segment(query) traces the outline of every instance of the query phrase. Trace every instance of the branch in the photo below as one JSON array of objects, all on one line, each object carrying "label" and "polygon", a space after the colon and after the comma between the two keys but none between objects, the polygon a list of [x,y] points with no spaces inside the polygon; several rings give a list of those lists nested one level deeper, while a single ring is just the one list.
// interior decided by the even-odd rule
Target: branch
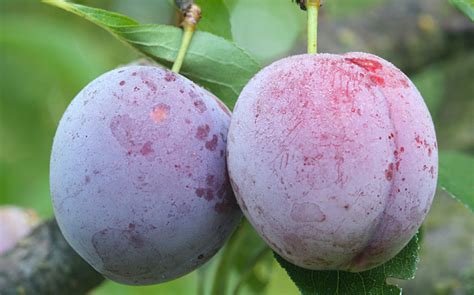
[{"label": "branch", "polygon": [[55,220],[50,220],[40,225],[26,238],[20,241],[15,248],[0,257],[0,294],[83,294],[99,285],[105,279],[83,260],[67,243],[63,237]]}]

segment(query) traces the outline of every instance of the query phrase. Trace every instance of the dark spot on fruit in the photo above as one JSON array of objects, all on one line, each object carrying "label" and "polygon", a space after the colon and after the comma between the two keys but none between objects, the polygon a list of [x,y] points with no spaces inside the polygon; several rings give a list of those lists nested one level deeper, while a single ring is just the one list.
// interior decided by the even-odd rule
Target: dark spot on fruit
[{"label": "dark spot on fruit", "polygon": [[91,179],[90,180],[90,176],[86,175],[85,178],[85,184],[86,184],[90,183]]},{"label": "dark spot on fruit", "polygon": [[385,81],[384,78],[383,78],[379,76],[374,75],[370,75],[370,80],[374,83],[380,86],[384,86],[385,85]]},{"label": "dark spot on fruit", "polygon": [[204,188],[199,188],[195,190],[196,195],[201,198],[202,197],[203,197],[206,191]]},{"label": "dark spot on fruit", "polygon": [[216,149],[218,140],[218,136],[217,135],[213,135],[212,139],[209,141],[207,141],[205,145],[206,149],[211,150],[209,151],[214,151]]},{"label": "dark spot on fruit", "polygon": [[435,173],[434,166],[431,166],[430,171],[429,169],[429,173],[430,173],[432,178],[434,179],[435,176],[434,175]]},{"label": "dark spot on fruit", "polygon": [[200,97],[199,96],[197,93],[191,90],[190,92],[189,90],[189,96],[193,99]]},{"label": "dark spot on fruit", "polygon": [[360,67],[361,67],[370,72],[374,72],[382,68],[382,64],[374,60],[362,58],[346,58],[346,60]]},{"label": "dark spot on fruit", "polygon": [[348,210],[350,207],[349,203],[348,205],[347,203],[345,206],[344,204],[344,209]]},{"label": "dark spot on fruit", "polygon": [[123,79],[119,84],[120,86],[124,86],[126,83]]},{"label": "dark spot on fruit", "polygon": [[146,79],[143,83],[153,92],[156,92],[157,88],[156,84],[151,81],[147,80]]},{"label": "dark spot on fruit", "polygon": [[149,141],[145,143],[142,147],[140,151],[140,153],[144,156],[146,156],[154,152],[154,149],[152,147],[152,142]]},{"label": "dark spot on fruit", "polygon": [[221,185],[218,191],[217,192],[219,198],[222,198],[227,195],[227,194],[229,187],[229,179],[226,173],[224,179],[224,180]]},{"label": "dark spot on fruit", "polygon": [[232,194],[227,194],[221,201],[215,204],[214,209],[217,213],[221,213],[224,214],[230,211],[231,210],[237,209],[239,208]]},{"label": "dark spot on fruit", "polygon": [[214,197],[214,192],[213,190],[209,188],[209,190],[208,188],[204,197],[207,201],[209,201],[213,199]]},{"label": "dark spot on fruit", "polygon": [[205,140],[208,136],[210,131],[210,129],[209,125],[205,124],[205,125],[198,126],[196,134],[196,138],[201,140]]},{"label": "dark spot on fruit", "polygon": [[311,156],[304,156],[303,161],[304,159],[303,165],[305,166],[309,166],[316,165],[318,161],[319,161],[324,157],[323,154],[318,154],[318,155],[310,157]]},{"label": "dark spot on fruit", "polygon": [[387,170],[385,170],[385,176],[388,181],[390,181],[393,179],[394,171],[393,173],[394,168],[394,164],[392,163],[390,163]]},{"label": "dark spot on fruit", "polygon": [[399,161],[397,161],[395,165],[395,170],[398,171],[399,171],[401,160]]},{"label": "dark spot on fruit", "polygon": [[204,113],[207,109],[207,108],[203,100],[199,99],[199,100],[194,101],[194,105],[196,108],[200,113]]},{"label": "dark spot on fruit", "polygon": [[176,76],[173,72],[167,71],[165,75],[165,80],[169,82],[174,81],[176,81]]},{"label": "dark spot on fruit", "polygon": [[351,108],[351,112],[356,113],[360,116],[362,115],[361,110],[360,108]]},{"label": "dark spot on fruit", "polygon": [[137,74],[137,72],[133,72],[132,75],[132,76],[136,76]]},{"label": "dark spot on fruit", "polygon": [[212,186],[214,184],[215,176],[213,175],[207,175],[206,179],[206,183],[208,186]]},{"label": "dark spot on fruit", "polygon": [[407,80],[405,79],[401,79],[400,81],[401,85],[405,88],[408,88],[409,86],[409,84]]},{"label": "dark spot on fruit", "polygon": [[415,138],[415,141],[419,144],[423,143],[422,142],[421,138],[418,134]]}]

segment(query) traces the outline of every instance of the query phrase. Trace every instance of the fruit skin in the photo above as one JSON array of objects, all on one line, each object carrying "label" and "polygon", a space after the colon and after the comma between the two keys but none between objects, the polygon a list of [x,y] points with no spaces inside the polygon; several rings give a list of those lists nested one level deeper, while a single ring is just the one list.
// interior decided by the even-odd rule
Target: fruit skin
[{"label": "fruit skin", "polygon": [[232,118],[227,149],[229,174],[238,202],[248,219],[267,243],[281,256],[296,265],[313,270],[341,270],[355,272],[371,269],[391,259],[407,244],[417,231],[429,209],[436,189],[438,166],[437,142],[432,120],[422,97],[409,79],[390,63],[376,56],[363,53],[350,53],[343,55],[318,54],[294,56],[278,61],[259,72],[246,86],[238,99]]},{"label": "fruit skin", "polygon": [[50,183],[55,214],[64,237],[82,257],[97,270],[112,280],[127,284],[149,284],[167,281],[190,272],[211,258],[220,248],[241,220],[241,212],[237,205],[227,176],[225,156],[226,137],[231,114],[217,98],[184,77],[156,67],[130,66],[106,73],[92,82],[77,95],[65,112],[56,133],[51,156]]}]

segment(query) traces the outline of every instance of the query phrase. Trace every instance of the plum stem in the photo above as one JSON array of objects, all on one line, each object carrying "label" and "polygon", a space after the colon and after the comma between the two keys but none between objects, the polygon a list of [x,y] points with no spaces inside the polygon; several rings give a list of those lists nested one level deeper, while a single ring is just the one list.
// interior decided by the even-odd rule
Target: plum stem
[{"label": "plum stem", "polygon": [[181,24],[183,28],[183,35],[180,47],[178,53],[172,68],[172,72],[179,73],[184,61],[187,52],[197,25],[201,17],[201,10],[199,6],[195,4],[191,4],[187,9],[183,11],[184,18]]},{"label": "plum stem", "polygon": [[308,48],[307,50],[309,54],[317,54],[317,46],[318,24],[318,15],[320,4],[320,0],[307,0],[306,7],[308,14],[307,28],[308,32]]}]

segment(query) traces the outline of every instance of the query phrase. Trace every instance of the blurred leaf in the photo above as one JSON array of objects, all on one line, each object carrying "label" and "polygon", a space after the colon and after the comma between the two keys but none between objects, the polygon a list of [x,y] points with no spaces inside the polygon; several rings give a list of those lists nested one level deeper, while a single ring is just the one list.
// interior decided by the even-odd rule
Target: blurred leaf
[{"label": "blurred leaf", "polygon": [[198,30],[202,30],[224,38],[232,41],[232,35],[230,19],[230,15],[227,7],[223,0],[196,0],[195,3],[200,6],[202,13],[202,18],[198,24]]},{"label": "blurred leaf", "polygon": [[323,7],[324,11],[330,15],[341,18],[360,13],[365,13],[373,7],[388,0],[359,0],[355,1],[339,0],[329,0],[323,2]]},{"label": "blurred leaf", "polygon": [[251,294],[262,294],[270,280],[273,259],[270,250],[247,221],[244,220],[225,247],[219,261],[212,281],[213,283],[210,294],[240,294],[243,290],[247,290]]},{"label": "blurred leaf", "polygon": [[443,95],[445,92],[443,65],[433,65],[435,66],[430,66],[413,76],[412,80],[422,95],[425,102],[426,103],[435,123],[436,121],[436,117],[442,105],[443,101]]},{"label": "blurred leaf", "polygon": [[[87,294],[91,295],[138,295],[161,294],[195,294],[195,286],[198,279],[195,271],[191,273],[178,279],[156,285],[146,286],[129,286],[121,284],[108,280],[106,280],[102,285]],[[73,294],[75,292],[70,292]]]},{"label": "blurred leaf", "polygon": [[442,70],[444,78],[443,83],[444,87],[443,96],[443,101],[439,111],[435,119],[435,125],[440,148],[446,150],[453,150],[464,151],[474,155],[474,138],[473,125],[474,103],[474,86],[472,73],[474,73],[474,50],[459,53],[448,59],[443,62],[444,65]]},{"label": "blurred leaf", "polygon": [[401,290],[396,286],[387,284],[387,278],[395,278],[407,280],[414,278],[419,257],[419,234],[417,234],[399,254],[386,263],[374,269],[358,273],[354,273],[339,271],[315,271],[309,270],[293,265],[282,258],[275,253],[275,257],[286,270],[303,295],[312,294],[316,295],[337,294],[364,295],[368,294],[372,295],[385,294],[383,295],[397,294],[401,294]]},{"label": "blurred leaf", "polygon": [[305,29],[306,13],[300,9],[289,0],[243,0],[231,1],[227,0],[226,2],[232,9],[231,17],[233,37],[235,42],[251,52],[257,59],[263,63],[268,63],[276,59],[286,56],[294,50]]},{"label": "blurred leaf", "polygon": [[472,21],[474,21],[474,0],[449,0],[449,2],[460,10]]},{"label": "blurred leaf", "polygon": [[448,192],[449,194],[462,203],[469,209],[474,212],[474,158],[471,156],[457,152],[440,152],[439,173],[439,186],[444,190]]},{"label": "blurred leaf", "polygon": [[115,11],[119,13],[123,13],[134,19],[139,21],[141,23],[149,23],[172,24],[176,24],[176,7],[173,0],[164,1],[150,0],[140,0],[139,5],[137,5],[137,1],[123,0],[114,0],[108,5],[104,5],[107,1],[102,0],[100,1],[94,1],[93,4],[98,6],[96,7]]},{"label": "blurred leaf", "polygon": [[[181,73],[202,86],[207,87],[232,109],[241,90],[247,82],[260,68],[257,62],[246,52],[229,41],[209,33],[197,31],[194,36],[184,62]],[[136,21],[119,14],[57,0],[47,0],[45,2],[76,14],[108,30],[120,39],[146,55],[168,66],[172,64],[177,54],[181,42],[182,30],[171,26],[163,25],[138,25]]]}]

